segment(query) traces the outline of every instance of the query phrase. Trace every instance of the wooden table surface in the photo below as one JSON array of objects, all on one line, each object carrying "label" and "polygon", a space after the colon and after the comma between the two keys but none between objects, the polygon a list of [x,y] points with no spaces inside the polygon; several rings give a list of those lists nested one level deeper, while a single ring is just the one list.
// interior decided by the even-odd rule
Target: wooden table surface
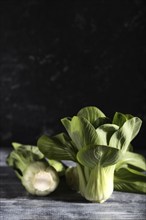
[{"label": "wooden table surface", "polygon": [[0,175],[0,220],[32,220],[30,219],[39,220],[68,220],[72,219],[91,220],[123,220],[127,219],[136,220],[144,220],[146,216],[146,195],[139,194],[118,192],[114,192],[109,200],[102,204],[88,202],[78,194],[68,188],[63,177],[61,180],[58,189],[47,197],[38,197],[29,195],[25,190],[11,168],[7,167],[5,163],[5,159],[7,152],[1,150]]}]

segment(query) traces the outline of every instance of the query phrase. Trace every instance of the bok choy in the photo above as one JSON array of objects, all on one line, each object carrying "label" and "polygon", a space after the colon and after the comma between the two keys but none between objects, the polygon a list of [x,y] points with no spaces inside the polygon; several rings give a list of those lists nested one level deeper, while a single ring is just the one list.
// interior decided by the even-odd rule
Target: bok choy
[{"label": "bok choy", "polygon": [[[54,167],[50,165],[43,155],[36,146],[24,145],[17,143],[12,143],[14,150],[8,155],[7,160],[6,159],[8,165],[13,168],[17,176],[21,181],[22,184],[29,193],[33,195],[42,196],[48,195],[56,189],[59,183],[59,177],[57,172]],[[59,164],[60,166],[60,163],[56,162],[58,167]],[[54,163],[55,165],[55,160]]]},{"label": "bok choy", "polygon": [[102,203],[110,197],[114,189],[124,191],[146,193],[146,175],[141,171],[146,171],[146,161],[143,156],[132,152],[133,147],[131,143],[138,133],[141,127],[142,122],[140,118],[127,114],[116,112],[111,121],[99,108],[93,106],[89,106],[81,109],[76,116],[63,118],[61,121],[66,130],[66,133],[61,133],[51,137],[44,135],[40,137],[37,144],[39,149],[47,158],[55,160],[70,160],[76,162],[77,166],[66,173],[67,180],[69,181],[69,176],[72,172],[79,181],[75,181],[76,186],[74,188],[71,182],[72,188],[78,189],[81,195],[90,201]]}]

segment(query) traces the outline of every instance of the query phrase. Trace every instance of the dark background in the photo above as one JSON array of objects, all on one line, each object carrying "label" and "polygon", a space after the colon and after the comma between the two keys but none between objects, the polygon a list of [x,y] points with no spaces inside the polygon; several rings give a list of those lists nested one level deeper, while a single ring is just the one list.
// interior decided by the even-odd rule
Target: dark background
[{"label": "dark background", "polygon": [[0,0],[0,7],[1,24],[0,31],[0,138],[2,146],[11,146],[11,142],[15,141],[27,144],[35,144],[40,135],[46,133],[51,135],[62,130],[60,119],[66,116],[71,116],[77,113],[80,108],[90,105],[94,105],[101,109],[107,116],[112,117],[116,111],[132,114],[141,118],[143,122],[142,128],[135,140],[135,151],[144,150],[146,146],[145,138],[146,130],[146,101],[145,97],[146,89],[146,81],[145,77],[146,67],[146,47],[145,42],[146,15],[145,1],[139,0],[106,0],[73,1],[27,0],[23,1],[7,0]]}]

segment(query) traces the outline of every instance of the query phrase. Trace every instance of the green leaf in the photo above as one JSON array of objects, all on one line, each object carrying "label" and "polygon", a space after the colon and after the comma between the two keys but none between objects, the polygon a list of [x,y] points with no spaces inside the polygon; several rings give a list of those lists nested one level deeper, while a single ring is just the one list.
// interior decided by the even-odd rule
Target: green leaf
[{"label": "green leaf", "polygon": [[127,153],[126,151],[123,157],[116,165],[116,170],[120,169],[121,168],[126,166],[124,165],[128,165],[127,164],[132,166],[136,169],[146,171],[146,160],[142,155],[135,153],[127,151]]},{"label": "green leaf", "polygon": [[108,122],[110,121],[109,118],[105,117],[100,117],[98,118],[97,118],[93,124],[93,125],[96,129],[100,126],[104,124],[110,123]]},{"label": "green leaf", "polygon": [[134,117],[130,119],[125,122],[122,127],[113,134],[109,142],[109,145],[118,149],[122,149],[124,153],[126,151],[129,146],[130,143],[138,133],[140,129],[142,122],[138,117]]},{"label": "green leaf", "polygon": [[[6,159],[6,163],[15,170],[17,170],[16,174],[18,173],[19,176],[19,174],[18,169],[21,173],[22,174],[25,169],[27,165],[25,165],[25,161],[23,161],[21,154],[21,153],[16,150],[15,150],[11,151],[11,152]],[[21,175],[20,177],[18,176],[20,179]]]},{"label": "green leaf", "polygon": [[114,177],[114,189],[120,191],[131,192],[142,193],[146,193],[146,175],[138,171],[131,169],[127,167],[126,168],[122,168],[115,172]]},{"label": "green leaf", "polygon": [[129,114],[125,114],[118,112],[117,111],[114,115],[112,123],[118,125],[120,127],[128,120],[132,118],[133,118],[133,116]]},{"label": "green leaf", "polygon": [[21,174],[22,175],[24,171],[30,163],[33,163],[35,161],[42,160],[44,157],[44,155],[40,152],[36,146],[24,145],[22,145],[12,151],[11,152],[8,156],[6,160],[7,164],[14,169],[18,177],[20,178],[20,174],[19,176],[20,172]]},{"label": "green leaf", "polygon": [[94,168],[97,164],[99,164],[103,167],[109,166],[110,165],[114,165],[119,160],[120,156],[120,151],[117,149],[111,147],[100,145],[94,145],[96,146],[91,146],[85,147],[81,149],[80,150],[77,154],[77,160],[84,166],[86,166],[90,168]]},{"label": "green leaf", "polygon": [[37,144],[39,148],[39,149],[45,156],[46,157],[50,159],[59,160],[75,160],[75,153],[72,147],[71,143],[66,141],[67,138],[65,134],[63,133],[60,134],[53,137],[49,137],[44,135],[40,137]]},{"label": "green leaf", "polygon": [[21,144],[16,142],[12,142],[12,145],[15,150],[16,150],[21,146],[23,145]]},{"label": "green leaf", "polygon": [[37,146],[27,145],[26,145],[19,143],[16,142],[12,142],[12,145],[15,150],[20,150],[21,152],[21,150],[25,152],[27,151],[31,153],[33,155],[30,157],[37,157],[38,160],[43,158],[44,156],[39,150]]},{"label": "green leaf", "polygon": [[98,140],[98,144],[101,145],[109,145],[109,142],[110,138],[114,132],[118,130],[119,127],[117,125],[111,124],[105,124],[100,126],[96,129]]},{"label": "green leaf", "polygon": [[87,119],[91,124],[95,124],[94,123],[97,119],[97,118],[101,117],[105,117],[105,115],[101,110],[96,107],[92,106],[88,106],[90,107],[85,107],[80,110],[77,114],[77,116],[83,117]]},{"label": "green leaf", "polygon": [[133,144],[132,146],[131,142],[127,148],[127,151],[129,151],[133,152]]},{"label": "green leaf", "polygon": [[45,159],[48,161],[49,165],[53,167],[57,172],[59,176],[63,176],[65,173],[65,169],[66,169],[62,162],[56,160],[50,159]]},{"label": "green leaf", "polygon": [[40,151],[37,146],[27,145],[22,145],[18,147],[18,150],[24,149],[22,150],[26,151],[26,153],[30,154],[28,153],[29,151],[32,156],[32,160],[39,160],[43,158],[44,158],[44,156]]},{"label": "green leaf", "polygon": [[67,118],[65,118],[61,120],[69,135],[73,142],[77,148],[78,150],[83,147],[88,145],[93,144],[93,145],[97,143],[97,134],[95,129],[91,123],[86,119],[82,117],[74,116],[71,120]]}]

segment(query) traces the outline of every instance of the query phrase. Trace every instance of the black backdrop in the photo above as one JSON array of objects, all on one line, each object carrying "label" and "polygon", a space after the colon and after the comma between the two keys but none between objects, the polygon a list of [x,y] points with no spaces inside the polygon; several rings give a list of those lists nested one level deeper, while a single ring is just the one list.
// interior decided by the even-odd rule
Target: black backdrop
[{"label": "black backdrop", "polygon": [[145,138],[146,128],[146,102],[145,98],[146,82],[145,75],[146,67],[145,63],[146,55],[145,35],[146,19],[146,9],[142,0],[102,0],[76,1],[24,0],[0,0],[0,7],[1,24],[0,31],[0,90],[0,135],[2,146],[9,146],[13,140],[27,144],[36,144],[37,138],[44,133],[51,135],[62,130],[60,119],[66,116],[72,116],[81,108],[88,105],[94,105],[100,108],[107,116],[112,117],[115,111],[132,114],[141,118],[143,122],[141,130],[135,141],[135,146],[137,150],[144,149],[146,146]]}]

